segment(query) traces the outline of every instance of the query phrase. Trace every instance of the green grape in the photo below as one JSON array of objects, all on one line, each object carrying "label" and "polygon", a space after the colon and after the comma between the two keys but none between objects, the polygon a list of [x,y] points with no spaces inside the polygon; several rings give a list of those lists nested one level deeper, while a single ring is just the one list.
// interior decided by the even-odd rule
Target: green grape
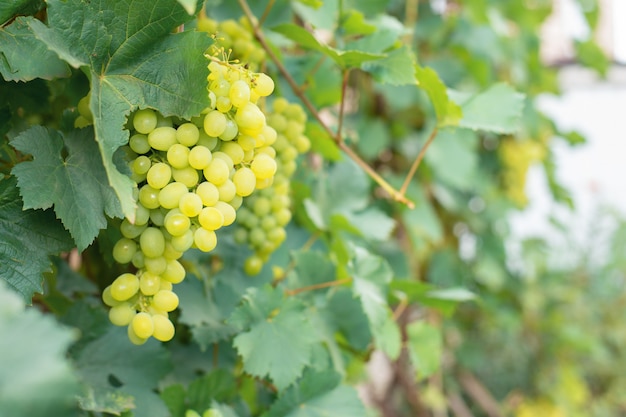
[{"label": "green grape", "polygon": [[229,179],[221,185],[218,186],[219,198],[220,201],[229,202],[235,197],[236,193],[236,187],[234,183]]},{"label": "green grape", "polygon": [[219,141],[217,137],[213,137],[209,136],[203,130],[201,131],[200,132],[200,137],[198,141],[197,146],[203,146],[207,148],[212,151],[213,150],[214,150],[217,145]]},{"label": "green grape", "polygon": [[140,189],[139,194],[139,201],[144,208],[149,209],[155,209],[160,206],[159,199],[159,190],[156,189],[147,184]]},{"label": "green grape", "polygon": [[140,235],[147,226],[146,222],[139,226],[135,224],[131,224],[128,219],[124,219],[120,226],[120,230],[123,236],[129,239],[133,239]]},{"label": "green grape", "polygon": [[218,137],[224,141],[230,141],[234,139],[237,135],[238,133],[238,129],[237,125],[234,121],[229,118],[227,118],[226,125],[224,131]]},{"label": "green grape", "polygon": [[184,123],[179,126],[176,131],[176,138],[178,142],[186,147],[190,147],[195,145],[198,141],[200,137],[200,133],[198,127],[192,123]]},{"label": "green grape", "polygon": [[194,233],[194,243],[198,249],[204,252],[209,252],[215,248],[217,244],[217,239],[216,235],[214,231],[207,230],[199,226]]},{"label": "green grape", "polygon": [[151,315],[145,312],[140,312],[135,315],[130,324],[133,332],[137,337],[141,339],[146,339],[153,335],[154,330],[154,326],[153,321]]},{"label": "green grape", "polygon": [[140,280],[140,291],[145,295],[150,296],[155,294],[159,291],[161,278],[159,275],[146,271],[141,275]]},{"label": "green grape", "polygon": [[230,169],[226,162],[222,158],[214,158],[204,170],[203,173],[206,180],[216,185],[217,186],[223,184],[229,178],[230,174]]},{"label": "green grape", "polygon": [[228,95],[233,106],[239,108],[245,106],[250,100],[250,87],[245,81],[241,80],[237,80],[231,84]]},{"label": "green grape", "polygon": [[141,251],[137,251],[133,257],[132,261],[131,261],[134,267],[138,269],[144,268],[145,266],[145,258],[142,252]]},{"label": "green grape", "polygon": [[148,209],[140,203],[139,203],[135,211],[135,223],[133,223],[137,226],[141,226],[146,225],[149,219],[150,210]]},{"label": "green grape", "polygon": [[299,135],[294,142],[295,147],[299,153],[305,153],[309,151],[311,146],[311,144],[309,138],[303,135]]},{"label": "green grape", "polygon": [[167,290],[171,291],[173,288],[173,283],[161,278],[160,285],[160,289],[165,290]]},{"label": "green grape", "polygon": [[148,134],[148,141],[151,147],[157,150],[162,151],[166,151],[173,145],[177,143],[176,135],[176,131],[173,127],[165,126],[161,126],[163,127],[158,127]]},{"label": "green grape", "polygon": [[134,240],[126,238],[122,238],[117,241],[113,248],[113,257],[115,261],[121,264],[126,264],[132,261],[133,256],[137,250],[137,246]]},{"label": "green grape", "polygon": [[91,92],[89,92],[86,96],[80,99],[77,106],[77,110],[81,116],[83,116],[87,121],[91,121],[93,120],[93,116],[89,105],[90,104]]},{"label": "green grape", "polygon": [[181,213],[175,213],[170,216],[166,216],[165,223],[165,227],[168,232],[173,236],[180,236],[184,234],[190,228],[191,224],[189,217],[188,217]]},{"label": "green grape", "polygon": [[261,220],[260,225],[263,230],[268,231],[276,227],[277,223],[276,219],[272,216],[266,216]]},{"label": "green grape", "polygon": [[264,145],[255,150],[257,156],[258,155],[263,154],[268,155],[271,159],[275,159],[276,157],[276,151],[273,147]]},{"label": "green grape", "polygon": [[263,97],[268,96],[273,92],[274,88],[274,83],[272,79],[267,75],[263,73],[257,73],[254,82],[254,90],[258,95]]},{"label": "green grape", "polygon": [[265,140],[264,141],[264,145],[270,146],[274,144],[276,141],[278,136],[276,130],[271,126],[265,125],[262,131],[262,134]]},{"label": "green grape", "polygon": [[211,83],[209,87],[211,91],[213,91],[216,95],[217,96],[228,96],[228,93],[230,89],[230,83],[226,80],[222,78],[220,78],[215,80]]},{"label": "green grape", "polygon": [[287,225],[291,219],[291,213],[289,209],[285,208],[276,212],[275,215],[278,225],[283,226]]},{"label": "green grape", "polygon": [[252,162],[250,167],[254,173],[257,178],[262,179],[267,179],[271,177],[276,173],[277,167],[275,160],[270,156],[266,154],[261,153],[261,154],[256,155]]},{"label": "green grape", "polygon": [[228,155],[231,159],[234,166],[239,164],[243,161],[244,155],[244,151],[242,147],[238,143],[234,142],[226,142],[221,145],[220,151]]},{"label": "green grape", "polygon": [[265,123],[265,117],[261,110],[255,104],[248,102],[237,110],[235,117],[235,121],[239,127],[239,131],[247,135],[254,136],[261,132]]},{"label": "green grape", "polygon": [[171,117],[165,117],[163,116],[159,113],[157,113],[157,128],[162,127],[172,127],[173,125],[173,121]]},{"label": "green grape", "polygon": [[258,256],[253,255],[245,260],[243,268],[245,273],[248,275],[257,275],[262,270],[263,264],[263,260]]},{"label": "green grape", "polygon": [[172,260],[176,260],[182,257],[183,256],[183,252],[178,250],[171,244],[171,240],[175,237],[173,235],[166,240],[164,254],[163,252],[163,256],[167,261]]},{"label": "green grape", "polygon": [[151,210],[150,215],[150,219],[155,226],[162,226],[164,225],[165,217],[165,212],[160,208],[155,209]]},{"label": "green grape", "polygon": [[155,258],[160,256],[163,254],[165,246],[165,240],[162,232],[158,228],[152,227],[148,227],[140,236],[140,247],[145,256]]},{"label": "green grape", "polygon": [[243,197],[239,195],[235,195],[228,203],[231,207],[232,206],[235,211],[239,209],[242,206],[243,202]]},{"label": "green grape", "polygon": [[111,323],[117,326],[125,326],[129,324],[132,320],[136,314],[136,310],[128,303],[125,302],[113,307],[109,311],[109,319]]},{"label": "green grape", "polygon": [[248,234],[247,230],[243,227],[238,227],[233,234],[233,238],[236,244],[245,244],[248,240]]},{"label": "green grape", "polygon": [[173,182],[166,185],[160,192],[158,197],[160,206],[161,206],[167,209],[172,209],[178,207],[180,200],[182,196],[188,193],[188,189],[186,185],[180,182]]},{"label": "green grape", "polygon": [[179,206],[181,213],[190,218],[196,217],[201,211],[203,207],[203,202],[200,196],[193,192],[188,192],[180,197]]},{"label": "green grape", "polygon": [[152,274],[158,275],[162,274],[165,270],[167,265],[167,262],[164,256],[154,257],[155,258],[149,257],[144,257],[144,263],[143,267],[149,272],[154,273]]},{"label": "green grape", "polygon": [[112,307],[120,304],[120,301],[119,301],[114,298],[113,297],[111,293],[111,285],[109,285],[103,290],[102,297],[104,304],[110,307]]},{"label": "green grape", "polygon": [[271,210],[271,203],[269,199],[264,197],[259,197],[254,200],[253,204],[252,209],[255,215],[259,218],[261,218],[269,214]]},{"label": "green grape", "polygon": [[190,229],[180,236],[176,236],[172,237],[171,242],[172,247],[177,251],[184,252],[188,250],[192,247],[194,240],[193,235],[193,231]]},{"label": "green grape", "polygon": [[288,108],[289,104],[288,100],[283,97],[277,97],[273,102],[273,109],[275,113],[282,113]]},{"label": "green grape", "polygon": [[200,179],[199,175],[197,170],[193,168],[188,166],[188,167],[180,169],[172,169],[172,175],[175,181],[180,182],[184,184],[189,188],[195,187],[198,183]]},{"label": "green grape", "polygon": [[180,169],[184,168],[189,166],[189,159],[190,149],[186,146],[178,143],[173,145],[168,149],[167,154],[167,161],[173,168]]},{"label": "green grape", "polygon": [[205,132],[208,136],[219,137],[223,133],[226,128],[227,121],[227,117],[222,113],[216,110],[210,112],[205,116],[204,123],[203,127]]},{"label": "green grape", "polygon": [[111,290],[110,290],[112,298],[118,301],[125,301],[129,299],[134,296],[137,292],[139,288],[139,280],[136,275],[129,273],[124,273],[115,279],[111,285]]},{"label": "green grape", "polygon": [[232,180],[235,186],[236,190],[236,194],[243,197],[249,196],[254,191],[256,184],[256,177],[254,173],[250,168],[246,167],[240,167],[235,173]]},{"label": "green grape", "polygon": [[154,327],[152,336],[156,339],[163,342],[168,341],[172,339],[175,333],[175,328],[171,321],[166,317],[159,315],[154,315],[152,318]]},{"label": "green grape", "polygon": [[196,189],[195,193],[200,197],[204,206],[214,206],[219,200],[219,192],[216,186],[211,182],[201,182]]},{"label": "green grape", "polygon": [[131,136],[129,140],[129,145],[131,149],[138,154],[144,154],[148,153],[151,149],[147,136],[143,134],[136,134]]},{"label": "green grape", "polygon": [[256,140],[254,137],[246,135],[239,135],[237,142],[241,147],[245,154],[246,151],[252,151],[256,146]]},{"label": "green grape", "polygon": [[274,228],[268,231],[267,236],[268,241],[278,244],[282,243],[286,238],[286,232],[284,228],[282,227],[274,227]]},{"label": "green grape", "polygon": [[159,290],[154,296],[152,301],[152,305],[157,309],[163,311],[168,312],[172,311],[178,307],[179,301],[178,296],[174,292],[166,290]]},{"label": "green grape", "polygon": [[262,228],[256,227],[250,231],[248,238],[252,246],[261,246],[266,239],[266,237],[265,233]]},{"label": "green grape", "polygon": [[216,106],[217,110],[221,112],[222,113],[226,113],[231,110],[231,109],[233,105],[231,101],[228,97],[224,96],[221,96],[217,98]]},{"label": "green grape", "polygon": [[213,159],[211,150],[205,146],[199,145],[192,148],[189,153],[188,160],[188,164],[195,169],[202,170],[206,168],[210,163]]},{"label": "green grape", "polygon": [[132,326],[132,321],[127,328],[128,329],[127,334],[130,341],[135,345],[140,345],[144,344],[147,340],[147,338],[141,338],[135,334],[135,333]]},{"label": "green grape", "polygon": [[167,185],[170,181],[172,177],[172,170],[169,165],[160,162],[152,165],[147,174],[147,184],[156,189],[161,189]]},{"label": "green grape", "polygon": [[224,225],[224,216],[220,210],[214,207],[204,207],[198,216],[198,221],[203,228],[209,230],[216,230],[220,228]]},{"label": "green grape", "polygon": [[149,109],[145,109],[136,111],[133,118],[133,126],[136,131],[142,134],[147,134],[151,132],[156,128],[157,124],[157,115],[153,110]]},{"label": "green grape", "polygon": [[178,284],[184,280],[186,274],[185,269],[179,261],[175,260],[167,260],[167,266],[165,270],[162,275],[162,278],[167,281],[174,284]]},{"label": "green grape", "polygon": [[231,205],[227,203],[222,201],[218,201],[214,207],[221,211],[224,217],[224,222],[223,226],[228,226],[235,222],[236,216],[236,211]]},{"label": "green grape", "polygon": [[229,172],[234,168],[234,163],[232,159],[229,155],[222,151],[217,151],[213,153],[213,158],[216,159],[220,159],[226,162]]}]

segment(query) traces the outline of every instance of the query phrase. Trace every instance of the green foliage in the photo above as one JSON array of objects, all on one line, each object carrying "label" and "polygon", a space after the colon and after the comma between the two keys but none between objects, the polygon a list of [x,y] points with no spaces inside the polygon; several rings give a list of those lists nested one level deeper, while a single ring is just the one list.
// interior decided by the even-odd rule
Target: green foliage
[{"label": "green foliage", "polygon": [[[467,374],[477,378],[506,412],[524,414],[507,400],[519,398],[523,407],[547,403],[573,417],[615,415],[624,409],[622,363],[617,347],[624,344],[619,314],[624,226],[614,234],[609,266],[552,270],[544,241],[525,241],[519,259],[513,258],[505,243],[510,238],[506,218],[525,201],[524,183],[530,165],[541,162],[556,202],[572,203],[567,190],[558,183],[551,148],[553,135],[575,144],[585,141],[577,132],[562,132],[533,106],[537,94],[557,91],[556,73],[540,61],[538,30],[549,14],[551,2],[459,2],[440,15],[427,2],[312,0],[253,1],[248,21],[246,1],[134,0],[111,1],[33,0],[0,4],[0,307],[0,413],[17,417],[47,415],[150,417],[359,417],[369,415],[422,415],[425,410],[443,410],[454,398],[472,400]],[[184,119],[202,127],[215,98],[207,93],[209,56],[262,69],[274,79],[274,94],[257,102],[265,113],[283,104],[284,128],[271,146],[255,136],[254,146],[275,155],[281,170],[294,169],[294,177],[277,175],[267,186],[269,205],[253,207],[247,229],[267,238],[281,216],[288,223],[281,248],[271,253],[260,250],[263,267],[255,277],[245,265],[251,254],[235,225],[218,229],[218,246],[207,254],[191,248],[179,258],[187,277],[175,287],[180,309],[165,314],[175,325],[175,338],[165,344],[152,339],[139,347],[129,342],[127,330],[111,325],[103,301],[115,307],[124,302],[101,294],[118,275],[162,267],[159,257],[146,260],[141,245],[125,266],[113,262],[112,248],[143,227],[135,222],[137,171],[131,180],[127,164],[138,156],[127,147],[136,109],[154,109],[178,127]],[[577,43],[580,61],[604,74],[608,64],[594,42]],[[239,152],[221,141],[212,150],[212,159]],[[597,24],[597,4],[584,2],[589,26]],[[378,381],[380,356],[392,382]],[[151,148],[147,154],[154,163],[169,157]],[[151,225],[164,221],[161,209],[151,210]],[[227,90],[219,105],[232,105],[234,90]],[[176,256],[169,231],[165,233],[168,255]],[[479,402],[467,404],[474,416],[482,416]],[[241,74],[234,72],[219,82],[234,83]],[[370,394],[365,406],[355,386]],[[148,294],[136,303],[152,303]],[[293,217],[280,209],[289,204]],[[212,138],[201,138],[208,149]]]}]

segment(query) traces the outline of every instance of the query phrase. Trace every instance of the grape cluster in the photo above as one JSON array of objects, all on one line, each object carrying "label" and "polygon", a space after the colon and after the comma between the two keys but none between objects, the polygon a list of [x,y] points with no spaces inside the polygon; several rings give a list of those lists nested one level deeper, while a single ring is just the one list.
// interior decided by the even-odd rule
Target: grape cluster
[{"label": "grape cluster", "polygon": [[229,59],[234,59],[240,62],[245,62],[251,70],[257,70],[260,64],[265,60],[266,54],[265,50],[255,42],[248,20],[242,16],[240,22],[230,19],[219,22],[201,15],[198,20],[197,25],[198,30],[209,33],[216,41],[209,51],[211,55],[218,56],[224,51],[230,51]]},{"label": "grape cluster", "polygon": [[525,192],[526,178],[530,167],[533,163],[545,159],[546,153],[545,146],[538,142],[530,140],[517,140],[513,138],[506,138],[501,141],[499,148],[499,152],[500,158],[504,166],[503,183],[506,195],[519,207],[524,207],[528,200]]},{"label": "grape cluster", "polygon": [[275,87],[272,78],[262,73],[254,73],[241,66],[213,60],[209,65],[208,90],[211,104],[201,116],[188,121],[165,117],[150,109],[137,110],[132,116],[131,136],[128,144],[132,177],[138,183],[137,206],[134,222],[124,219],[120,227],[122,237],[113,247],[113,258],[120,264],[132,264],[137,270],[133,273],[128,272],[119,276],[103,291],[103,301],[110,306],[109,316],[112,323],[119,326],[128,326],[128,336],[133,343],[141,344],[151,337],[163,341],[171,340],[175,329],[167,314],[178,307],[178,299],[172,287],[185,278],[185,269],[179,261],[184,252],[193,247],[208,253],[217,246],[216,230],[234,223],[237,209],[254,190],[267,188],[272,184],[277,168],[272,145],[277,139],[277,132],[266,123],[265,115],[257,105],[259,98],[269,96]]},{"label": "grape cluster", "polygon": [[304,134],[306,119],[306,114],[300,105],[292,103],[281,97],[274,100],[272,107],[272,112],[268,114],[267,122],[277,133],[277,138],[273,145],[277,165],[277,169],[273,186],[260,191],[245,201],[239,213],[238,227],[235,231],[234,237],[236,242],[242,244],[247,244],[255,253],[244,262],[244,271],[250,275],[258,274],[269,257],[280,245],[286,237],[285,227],[291,219],[290,179],[296,170],[296,159],[299,154],[309,151],[311,141]]}]

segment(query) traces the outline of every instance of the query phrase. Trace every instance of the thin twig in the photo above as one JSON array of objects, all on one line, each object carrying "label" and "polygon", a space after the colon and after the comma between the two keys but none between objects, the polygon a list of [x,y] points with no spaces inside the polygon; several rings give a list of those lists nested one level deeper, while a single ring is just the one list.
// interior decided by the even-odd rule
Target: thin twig
[{"label": "thin twig", "polygon": [[260,19],[259,18],[258,26],[262,26],[265,21],[267,18],[275,2],[275,0],[269,0],[269,1]]},{"label": "thin twig", "polygon": [[343,141],[340,132],[333,132],[323,119],[313,104],[304,93],[269,45],[262,32],[259,25],[255,23],[255,18],[246,0],[238,0],[239,5],[251,24],[252,29],[256,38],[264,49],[294,93],[337,146],[345,152],[382,188],[396,201],[404,204],[413,209],[416,205],[411,201],[402,193],[398,191],[385,180],[350,148]]},{"label": "thin twig", "polygon": [[285,294],[289,296],[297,295],[297,294],[314,290],[320,289],[337,286],[349,283],[352,281],[352,278],[346,278],[337,280],[321,283],[285,291]]},{"label": "thin twig", "polygon": [[349,73],[350,73],[349,69],[345,69],[343,73],[342,81],[341,94],[341,99],[340,103],[339,112],[337,132],[337,137],[340,142],[342,139],[342,131],[345,111],[346,101],[346,96],[347,88],[349,77]]},{"label": "thin twig", "polygon": [[400,299],[400,302],[396,308],[393,312],[392,319],[395,321],[397,321],[406,309],[409,303],[408,304],[408,299],[407,297]]},{"label": "thin twig", "polygon": [[428,148],[437,135],[438,131],[437,127],[435,127],[413,163],[407,175],[399,192],[404,195],[406,193],[407,189],[421,162]]},{"label": "thin twig", "polygon": [[463,399],[459,394],[455,392],[448,395],[448,400],[447,402],[449,407],[453,414],[457,417],[474,417],[471,411]]},{"label": "thin twig", "polygon": [[458,376],[458,380],[463,389],[469,397],[471,397],[476,403],[485,413],[488,417],[502,417],[503,415],[500,411],[500,406],[499,404],[487,389],[473,374],[468,371],[462,371]]}]

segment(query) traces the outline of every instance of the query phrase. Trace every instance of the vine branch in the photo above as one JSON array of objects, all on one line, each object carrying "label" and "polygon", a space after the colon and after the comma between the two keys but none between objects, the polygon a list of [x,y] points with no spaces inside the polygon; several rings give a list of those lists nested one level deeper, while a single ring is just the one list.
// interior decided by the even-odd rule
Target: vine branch
[{"label": "vine branch", "polygon": [[[391,185],[371,167],[354,152],[343,140],[340,129],[335,133],[323,119],[313,104],[298,85],[289,72],[280,60],[268,43],[248,4],[247,0],[237,0],[244,14],[249,21],[255,37],[264,49],[269,57],[274,63],[281,74],[287,82],[294,93],[315,119],[338,147],[343,151],[377,183],[382,188],[396,201],[405,204],[411,209],[415,207],[415,204],[405,196],[405,194],[397,190]],[[343,108],[343,98],[341,105]]]},{"label": "vine branch", "polygon": [[286,295],[291,296],[310,291],[320,289],[337,286],[349,283],[352,281],[352,278],[346,278],[338,280],[330,281],[298,288],[291,290],[286,290],[285,293]]},{"label": "vine branch", "polygon": [[420,151],[412,165],[400,189],[400,193],[405,194],[407,189],[421,162],[428,148],[435,138],[438,132],[437,126],[435,127],[430,135],[428,139]]}]

